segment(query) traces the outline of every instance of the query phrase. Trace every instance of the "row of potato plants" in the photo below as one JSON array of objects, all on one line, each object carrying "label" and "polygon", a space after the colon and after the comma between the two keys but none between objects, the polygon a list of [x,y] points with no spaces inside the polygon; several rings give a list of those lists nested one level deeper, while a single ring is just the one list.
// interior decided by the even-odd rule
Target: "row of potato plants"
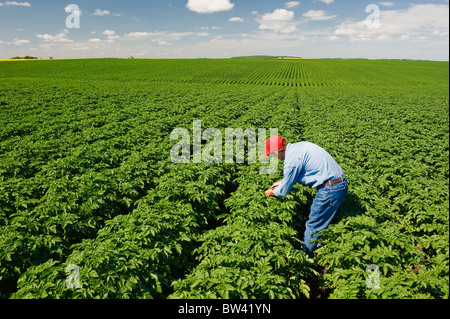
[{"label": "row of potato plants", "polygon": [[[316,281],[317,274],[313,262],[300,248],[299,231],[303,226],[307,216],[300,214],[300,204],[306,205],[308,189],[298,188],[283,200],[267,199],[264,192],[273,182],[282,178],[282,163],[278,162],[277,173],[268,175],[259,173],[261,166],[268,164],[258,163],[239,166],[236,182],[238,187],[225,202],[228,211],[218,217],[223,221],[223,225],[205,232],[199,239],[202,244],[194,252],[199,264],[185,278],[181,278],[173,283],[174,292],[168,298],[310,298],[311,281]],[[301,129],[298,125],[299,110],[296,91],[280,90],[277,95],[254,106],[251,111],[242,115],[236,123],[245,126],[252,124],[278,128],[280,133],[292,141],[300,139]],[[268,107],[272,110],[270,114],[264,112]]]},{"label": "row of potato plants", "polygon": [[313,267],[313,263],[300,248],[301,241],[296,238],[299,226],[298,213],[298,200],[291,194],[284,201],[268,200],[262,190],[270,185],[273,175],[260,175],[258,163],[239,168],[238,188],[225,202],[230,211],[220,216],[224,221],[223,225],[208,231],[200,236],[201,246],[194,251],[199,263],[186,277],[173,283],[174,291],[168,298],[245,298],[297,298],[310,296],[310,288],[308,281],[317,274]]},{"label": "row of potato plants", "polygon": [[[11,297],[18,298],[162,298],[171,291],[171,282],[186,273],[192,263],[191,253],[195,246],[196,236],[208,226],[208,219],[212,219],[214,224],[214,217],[218,210],[234,168],[226,165],[171,164],[165,151],[165,159],[157,163],[161,168],[153,182],[155,187],[150,189],[148,195],[133,203],[137,208],[127,214],[108,220],[93,239],[86,239],[71,247],[71,253],[65,261],[51,259],[41,265],[29,267],[18,280],[19,290]],[[205,125],[225,126],[231,119],[240,117],[234,105],[213,108],[203,120]],[[80,276],[82,285],[81,289],[71,290],[65,286],[65,266],[76,264],[81,271]],[[208,105],[196,102],[196,107],[188,109],[194,118],[214,102],[224,104],[224,100],[213,96]],[[179,123],[181,127],[189,128],[189,123]],[[264,101],[264,94],[256,99]],[[166,136],[164,143],[171,145]],[[239,110],[245,113],[245,107]]]},{"label": "row of potato plants", "polygon": [[[18,280],[19,289],[11,298],[121,298],[164,298],[170,291],[170,283],[192,267],[191,251],[196,247],[195,238],[201,232],[220,209],[220,203],[233,172],[228,166],[199,164],[191,165],[169,163],[164,169],[165,173],[155,180],[156,187],[148,191],[148,194],[136,202],[136,208],[128,214],[109,219],[94,239],[85,239],[81,243],[73,245],[71,253],[64,261],[50,259],[41,265],[29,267]],[[68,275],[65,271],[69,265],[77,265],[79,269],[79,286],[68,288],[66,282]]]},{"label": "row of potato plants", "polygon": [[[234,104],[237,100],[235,91],[225,89],[210,95],[198,94],[198,87],[177,88],[174,95],[164,91],[158,85],[159,90],[150,95],[142,88],[131,106],[131,110],[123,110],[113,113],[114,107],[109,108],[111,118],[103,118],[108,109],[95,95],[106,96],[109,102],[115,101],[118,96],[109,97],[102,87],[78,96],[90,115],[76,123],[67,112],[55,118],[55,125],[50,125],[47,135],[60,141],[62,146],[46,158],[46,165],[36,166],[38,171],[14,179],[10,178],[2,185],[9,185],[11,189],[6,188],[5,196],[10,202],[11,212],[6,216],[1,238],[4,244],[0,260],[3,279],[17,281],[19,291],[11,296],[15,298],[100,297],[108,298],[164,296],[170,288],[171,276],[180,276],[180,268],[188,269],[191,248],[180,251],[180,243],[186,244],[188,238],[193,242],[195,234],[191,231],[172,239],[173,243],[167,243],[164,236],[149,239],[157,251],[159,247],[176,248],[178,261],[166,264],[161,260],[161,267],[169,271],[167,275],[162,269],[152,284],[155,289],[150,294],[144,286],[138,285],[132,293],[126,288],[122,278],[127,278],[131,272],[117,273],[116,281],[107,288],[94,284],[88,289],[78,292],[57,290],[66,286],[58,279],[52,287],[53,278],[45,277],[56,275],[63,279],[65,267],[70,264],[73,256],[85,255],[77,245],[86,245],[86,251],[96,252],[84,261],[95,265],[89,267],[77,259],[83,275],[99,272],[98,282],[106,280],[117,267],[111,267],[109,273],[95,269],[103,264],[94,261],[98,253],[91,246],[115,236],[115,232],[107,232],[107,226],[116,218],[132,215],[138,205],[143,205],[140,215],[146,209],[156,214],[153,204],[160,210],[166,205],[165,200],[153,197],[147,201],[147,205],[140,204],[140,200],[148,190],[158,185],[156,191],[167,184],[163,197],[167,199],[174,190],[173,185],[184,183],[196,176],[192,171],[203,170],[198,166],[181,168],[173,166],[170,170],[163,169],[171,163],[168,154],[172,143],[168,140],[173,127],[191,127],[191,120],[201,117],[206,125],[225,126],[252,105],[268,98],[270,94],[262,90],[256,99],[252,91],[237,92],[248,97],[245,105],[238,110]],[[209,215],[202,211],[209,205],[216,207],[220,200],[206,197],[201,207],[183,208],[184,215],[174,215],[174,220],[192,222],[187,214]],[[192,186],[177,201],[188,203],[198,201],[205,195],[202,190]],[[31,189],[38,188],[43,193],[29,192],[22,201],[30,201],[36,205],[17,205],[19,198],[14,191],[26,183]],[[30,131],[23,133],[23,145],[32,145],[35,150],[40,146],[39,142],[31,144],[26,139],[40,141],[41,130],[30,127]],[[139,258],[140,251],[146,251],[150,244],[147,240],[141,250],[127,251],[128,259]],[[170,224],[170,215],[179,211],[168,203],[168,213],[160,223]],[[58,125],[70,128],[65,135],[59,136],[53,132],[61,130]],[[144,274],[151,261],[144,265],[140,261],[135,265]],[[158,176],[173,176],[172,182],[161,183]],[[4,154],[5,158],[11,157],[11,161],[19,156],[11,150]],[[198,222],[197,233],[206,226],[205,222]],[[131,113],[128,120],[114,118],[125,116],[127,111]],[[42,119],[51,123],[52,119],[42,114]],[[96,117],[99,122],[94,126],[96,111],[102,114]],[[212,175],[227,177],[217,170]],[[9,130],[11,139],[18,134]],[[187,178],[179,180],[175,178],[177,174]],[[200,191],[198,197],[188,191]],[[165,225],[161,231],[170,229],[171,225]],[[170,117],[160,121],[163,114]],[[91,110],[92,100],[97,105]],[[105,293],[108,289],[117,293]],[[83,113],[74,113],[81,118]],[[177,229],[187,226],[180,224]],[[65,153],[59,155],[63,147]]]},{"label": "row of potato plants", "polygon": [[[325,268],[324,283],[331,291],[330,298],[448,298],[448,237],[448,97],[440,87],[430,92],[429,88],[407,88],[400,90],[386,90],[381,94],[374,90],[333,91],[328,95],[322,94],[320,101],[312,93],[304,95],[305,106],[310,112],[305,112],[305,119],[310,123],[305,132],[307,138],[325,146],[341,163],[349,181],[349,196],[341,211],[338,221],[324,231],[323,248],[319,249],[317,262]],[[380,289],[371,289],[366,282],[368,274],[365,268],[371,264],[378,265],[380,273]]]},{"label": "row of potato plants", "polygon": [[[20,91],[24,92],[22,100],[18,100],[14,89],[7,91],[11,96],[6,106],[11,110],[10,116],[1,119],[8,125],[2,126],[0,199],[1,215],[0,244],[0,280],[14,286],[17,279],[28,267],[41,264],[50,259],[63,260],[70,254],[73,245],[85,239],[94,238],[109,219],[134,211],[138,199],[145,195],[147,189],[154,187],[154,178],[162,173],[162,167],[168,161],[169,147],[163,147],[172,129],[190,119],[190,112],[194,116],[209,105],[208,100],[199,100],[198,95],[187,88],[175,90],[178,95],[171,94],[173,89],[168,86],[149,87],[126,91],[116,84],[94,85],[86,89],[79,83],[69,86],[58,84],[57,89],[47,90],[53,83],[31,89],[23,84]],[[216,96],[226,100],[230,94],[226,91]],[[128,95],[127,104],[118,103],[123,99],[122,92]],[[65,100],[58,99],[58,92],[65,92]],[[21,118],[20,110],[25,110],[26,119]],[[3,297],[10,292],[2,292]],[[168,117],[161,120],[163,114]],[[51,91],[56,95],[49,95]]]}]

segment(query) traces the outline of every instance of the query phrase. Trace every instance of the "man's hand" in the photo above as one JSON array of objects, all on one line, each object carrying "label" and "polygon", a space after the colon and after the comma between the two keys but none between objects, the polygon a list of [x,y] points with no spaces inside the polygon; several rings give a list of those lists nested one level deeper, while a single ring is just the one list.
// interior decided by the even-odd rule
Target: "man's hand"
[{"label": "man's hand", "polygon": [[265,191],[266,196],[268,197],[275,196],[273,190],[274,189],[269,189]]},{"label": "man's hand", "polygon": [[270,187],[273,189],[279,186],[280,186],[281,182],[282,181],[280,181],[275,183]]},{"label": "man's hand", "polygon": [[268,197],[275,196],[273,189],[279,186],[280,186],[281,182],[282,181],[274,183],[271,187],[271,189],[265,191],[266,196]]}]

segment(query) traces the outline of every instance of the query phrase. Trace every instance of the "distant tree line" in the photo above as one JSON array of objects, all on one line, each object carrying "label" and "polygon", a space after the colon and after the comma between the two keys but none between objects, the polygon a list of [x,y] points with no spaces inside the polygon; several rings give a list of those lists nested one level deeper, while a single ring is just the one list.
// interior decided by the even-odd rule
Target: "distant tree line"
[{"label": "distant tree line", "polygon": [[28,56],[21,57],[17,56],[10,59],[38,59],[38,57],[34,57],[30,56],[26,55]]}]

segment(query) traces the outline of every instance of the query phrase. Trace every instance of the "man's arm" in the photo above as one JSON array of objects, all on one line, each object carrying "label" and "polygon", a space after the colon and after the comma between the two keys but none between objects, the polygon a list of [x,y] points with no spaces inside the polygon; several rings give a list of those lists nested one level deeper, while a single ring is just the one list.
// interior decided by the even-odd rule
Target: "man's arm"
[{"label": "man's arm", "polygon": [[285,197],[291,190],[297,181],[300,173],[300,168],[297,166],[291,166],[284,169],[284,177],[282,181],[278,183],[276,183],[272,186],[277,186],[273,189],[270,189],[265,192],[268,197],[272,196],[281,197]]}]

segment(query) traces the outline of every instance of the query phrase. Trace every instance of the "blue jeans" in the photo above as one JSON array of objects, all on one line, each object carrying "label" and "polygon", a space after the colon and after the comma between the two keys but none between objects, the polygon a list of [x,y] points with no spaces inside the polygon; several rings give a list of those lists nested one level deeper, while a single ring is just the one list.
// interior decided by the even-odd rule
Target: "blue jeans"
[{"label": "blue jeans", "polygon": [[318,190],[311,207],[309,219],[306,223],[303,244],[302,246],[304,251],[311,257],[313,252],[317,247],[317,242],[311,242],[311,240],[316,240],[320,237],[320,233],[316,233],[326,228],[331,222],[339,208],[343,202],[348,192],[348,182],[344,177],[344,180],[333,185],[325,186],[318,188]]}]

